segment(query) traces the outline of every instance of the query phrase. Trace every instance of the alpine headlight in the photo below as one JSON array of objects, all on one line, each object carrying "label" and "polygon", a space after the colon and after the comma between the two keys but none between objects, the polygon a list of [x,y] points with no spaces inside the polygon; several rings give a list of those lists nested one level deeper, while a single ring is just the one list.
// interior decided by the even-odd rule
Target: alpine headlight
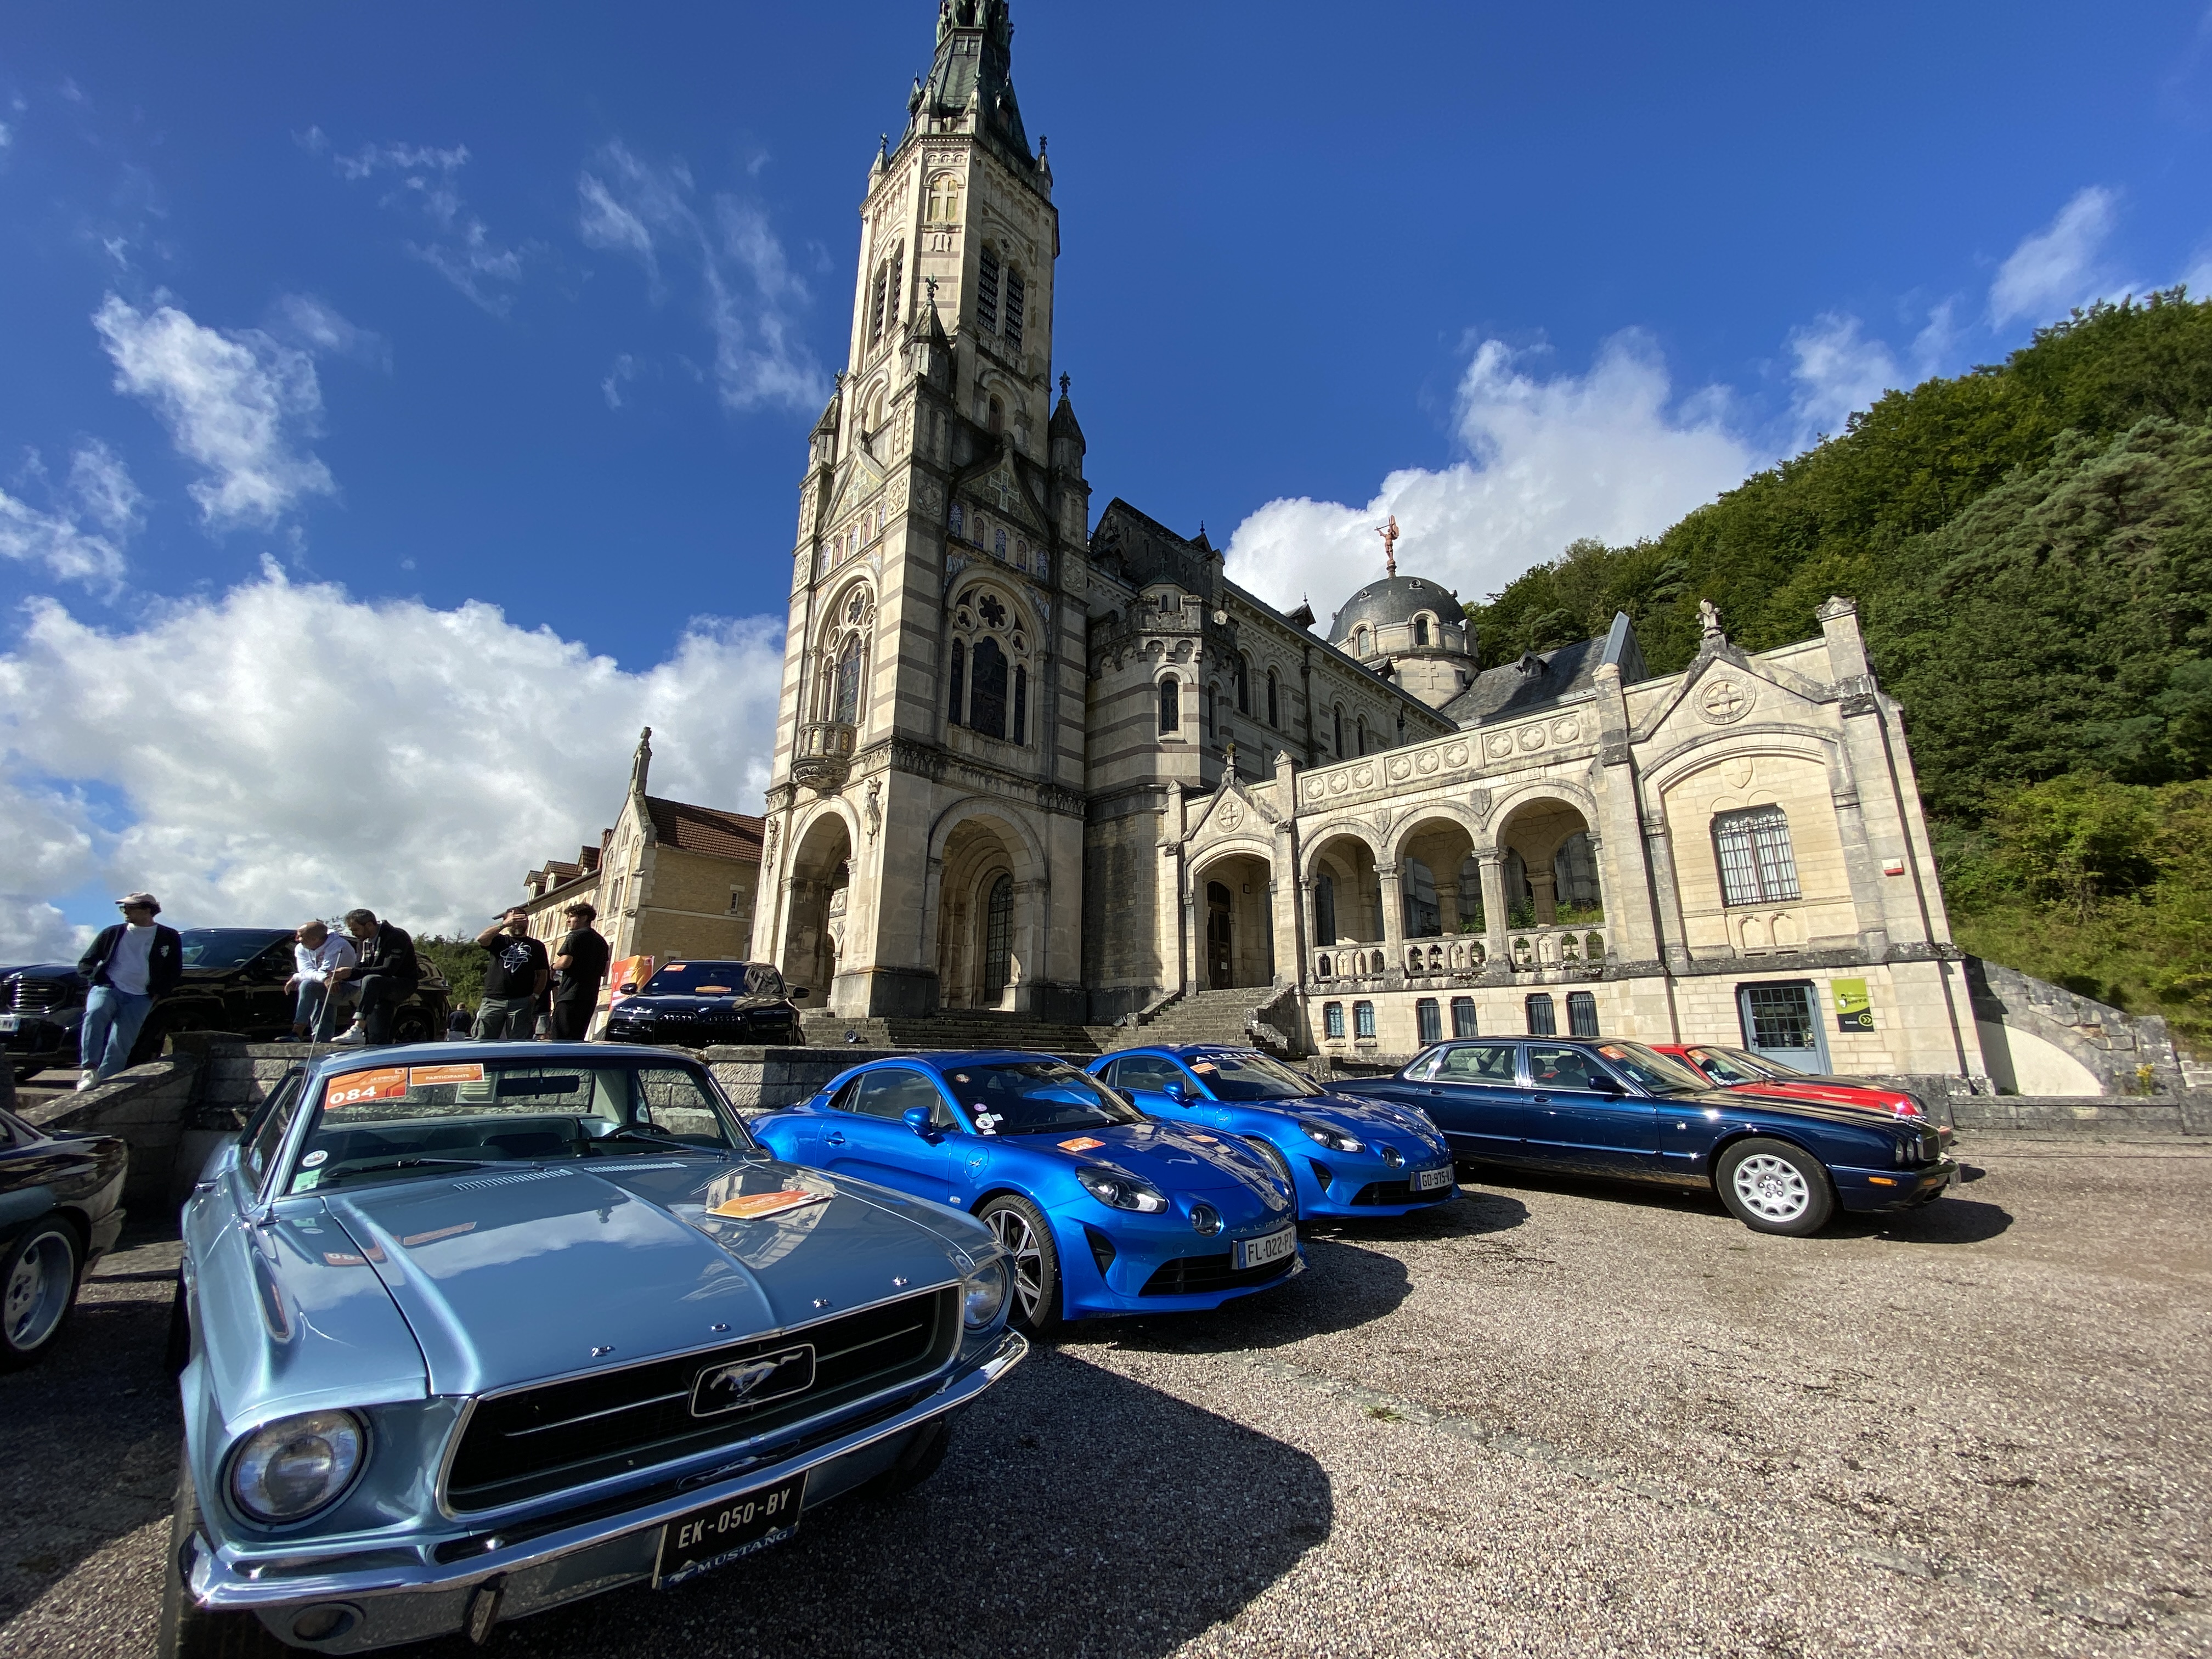
[{"label": "alpine headlight", "polygon": [[1006,1262],[1002,1256],[986,1263],[963,1281],[963,1320],[969,1328],[977,1330],[987,1328],[999,1318],[1006,1305],[1009,1282]]},{"label": "alpine headlight", "polygon": [[1076,1172],[1078,1182],[1094,1197],[1111,1208],[1147,1213],[1159,1213],[1169,1208],[1166,1198],[1150,1184],[1139,1179],[1102,1168],[1084,1168]]},{"label": "alpine headlight", "polygon": [[270,1524],[296,1522],[329,1506],[344,1493],[362,1465],[367,1435],[361,1419],[348,1411],[325,1411],[280,1419],[259,1429],[242,1443],[232,1459],[230,1484],[233,1496],[241,1510],[254,1520]]},{"label": "alpine headlight", "polygon": [[1344,1153],[1358,1153],[1364,1150],[1364,1143],[1348,1134],[1328,1125],[1310,1120],[1299,1120],[1298,1126],[1303,1133],[1320,1146]]}]

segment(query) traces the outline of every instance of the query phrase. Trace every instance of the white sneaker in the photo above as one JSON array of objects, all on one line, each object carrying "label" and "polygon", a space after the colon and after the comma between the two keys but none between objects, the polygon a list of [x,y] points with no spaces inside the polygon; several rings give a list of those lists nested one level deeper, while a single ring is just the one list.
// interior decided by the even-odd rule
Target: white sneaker
[{"label": "white sneaker", "polygon": [[76,1091],[87,1091],[95,1086],[98,1081],[97,1077],[88,1072],[80,1076],[75,1085]]},{"label": "white sneaker", "polygon": [[365,1028],[356,1024],[332,1039],[334,1046],[366,1046]]}]

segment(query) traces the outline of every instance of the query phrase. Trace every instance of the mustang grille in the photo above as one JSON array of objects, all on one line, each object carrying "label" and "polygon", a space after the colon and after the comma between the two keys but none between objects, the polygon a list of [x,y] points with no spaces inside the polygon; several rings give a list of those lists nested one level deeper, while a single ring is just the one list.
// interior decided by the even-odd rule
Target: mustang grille
[{"label": "mustang grille", "polygon": [[[951,1359],[961,1331],[958,1290],[948,1287],[764,1338],[488,1398],[477,1403],[446,1479],[447,1501],[459,1513],[485,1510],[606,1479],[796,1425],[881,1390],[925,1377]],[[703,1372],[781,1354],[803,1345],[813,1347],[812,1378],[803,1389],[702,1418],[693,1413],[694,1392]]]}]

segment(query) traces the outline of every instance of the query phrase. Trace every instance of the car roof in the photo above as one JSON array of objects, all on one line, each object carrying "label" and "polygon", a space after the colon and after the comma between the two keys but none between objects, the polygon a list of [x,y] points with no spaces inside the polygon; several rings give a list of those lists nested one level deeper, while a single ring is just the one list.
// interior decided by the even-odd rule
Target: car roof
[{"label": "car roof", "polygon": [[691,1055],[648,1045],[613,1042],[464,1042],[449,1041],[351,1049],[324,1056],[313,1063],[313,1073],[321,1078],[394,1065],[422,1066],[493,1060],[525,1063],[562,1060],[605,1063],[647,1055],[668,1063],[699,1064]]}]

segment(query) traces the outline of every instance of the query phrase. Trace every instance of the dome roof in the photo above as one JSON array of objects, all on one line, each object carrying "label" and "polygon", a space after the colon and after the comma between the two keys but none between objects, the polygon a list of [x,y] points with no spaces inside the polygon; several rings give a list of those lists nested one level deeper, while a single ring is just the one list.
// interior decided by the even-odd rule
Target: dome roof
[{"label": "dome roof", "polygon": [[1463,605],[1454,593],[1434,581],[1414,576],[1395,575],[1370,584],[1356,592],[1334,617],[1328,639],[1331,644],[1343,644],[1358,625],[1385,626],[1408,623],[1418,614],[1426,611],[1436,614],[1441,621],[1462,622],[1466,617]]}]

